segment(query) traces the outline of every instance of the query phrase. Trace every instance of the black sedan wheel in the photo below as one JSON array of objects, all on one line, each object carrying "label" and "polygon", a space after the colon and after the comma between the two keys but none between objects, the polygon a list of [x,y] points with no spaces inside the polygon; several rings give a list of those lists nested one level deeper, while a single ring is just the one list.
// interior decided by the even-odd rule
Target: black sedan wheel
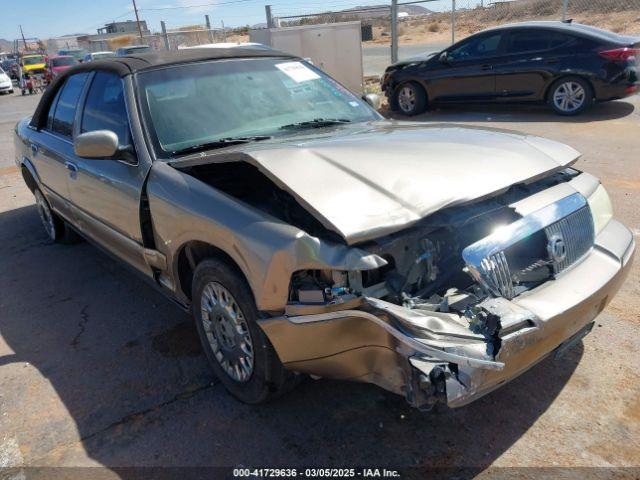
[{"label": "black sedan wheel", "polygon": [[396,91],[395,103],[401,113],[410,116],[416,115],[425,112],[427,105],[427,96],[425,91],[421,86],[414,82],[410,82],[399,86]]},{"label": "black sedan wheel", "polygon": [[585,80],[577,77],[567,77],[558,80],[551,86],[548,101],[556,113],[569,116],[578,114],[582,112],[591,105],[593,98],[591,87]]}]

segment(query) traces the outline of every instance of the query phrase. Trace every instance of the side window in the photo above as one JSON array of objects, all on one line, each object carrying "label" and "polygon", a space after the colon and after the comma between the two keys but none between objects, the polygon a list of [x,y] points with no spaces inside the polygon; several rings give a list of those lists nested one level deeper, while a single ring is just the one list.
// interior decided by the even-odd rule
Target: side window
[{"label": "side window", "polygon": [[47,117],[46,129],[48,130],[52,130],[55,111],[58,102],[62,89],[61,87],[56,94],[54,98],[49,107],[49,109]]},{"label": "side window", "polygon": [[56,106],[51,130],[67,137],[71,137],[73,132],[73,123],[77,104],[89,73],[79,73],[68,78],[62,88]]},{"label": "side window", "polygon": [[511,33],[508,38],[506,50],[506,54],[517,54],[536,51],[544,50],[550,47],[552,32],[528,30],[530,31],[516,31]]},{"label": "side window", "polygon": [[471,39],[467,42],[448,52],[448,58],[455,60],[470,60],[494,56],[498,54],[502,36],[501,32],[492,35],[484,36],[477,38]]},{"label": "side window", "polygon": [[129,126],[124,97],[124,92],[121,79],[113,74],[102,72],[97,72],[92,82],[86,100],[81,123],[81,133],[99,130],[111,130],[117,134],[121,144],[126,144],[130,142]]}]

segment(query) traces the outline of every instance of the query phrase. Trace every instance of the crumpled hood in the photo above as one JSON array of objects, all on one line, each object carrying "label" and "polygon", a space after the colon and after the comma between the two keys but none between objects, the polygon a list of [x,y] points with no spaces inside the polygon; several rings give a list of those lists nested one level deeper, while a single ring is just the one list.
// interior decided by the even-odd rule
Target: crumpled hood
[{"label": "crumpled hood", "polygon": [[579,157],[579,153],[569,146],[539,137],[501,130],[438,124],[427,125],[405,122],[380,121],[367,124],[356,124],[327,133],[276,142],[257,142],[242,148],[244,160],[254,164],[280,187],[288,191],[327,228],[335,231],[351,244],[371,239],[400,230],[443,208],[466,203],[501,192],[515,184],[534,180],[571,164]]}]

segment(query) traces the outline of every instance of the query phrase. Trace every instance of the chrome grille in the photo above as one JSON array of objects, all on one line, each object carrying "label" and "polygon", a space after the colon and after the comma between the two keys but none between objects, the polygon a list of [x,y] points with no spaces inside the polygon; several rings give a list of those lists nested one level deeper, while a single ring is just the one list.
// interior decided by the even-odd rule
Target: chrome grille
[{"label": "chrome grille", "polygon": [[588,207],[584,207],[553,224],[545,228],[547,238],[563,238],[566,249],[566,256],[560,261],[553,261],[554,273],[558,274],[568,268],[589,252],[594,243],[595,235],[592,215]]},{"label": "chrome grille", "polygon": [[[522,218],[467,247],[463,250],[462,255],[470,274],[489,291],[495,295],[510,299],[528,287],[518,284],[519,272],[512,272],[509,266],[509,260],[513,248],[530,248],[538,255],[530,266],[535,268],[547,266],[553,268],[553,273],[549,270],[548,276],[562,272],[582,258],[593,247],[595,235],[592,216],[586,200],[581,194],[577,193],[561,199],[555,203],[547,206]],[[547,244],[547,254],[544,253],[545,236]],[[522,260],[517,257],[510,259],[517,263]]]},{"label": "chrome grille", "polygon": [[481,267],[486,275],[491,279],[491,283],[494,288],[494,293],[509,299],[515,297],[513,282],[507,260],[504,251],[501,251],[482,260]]}]

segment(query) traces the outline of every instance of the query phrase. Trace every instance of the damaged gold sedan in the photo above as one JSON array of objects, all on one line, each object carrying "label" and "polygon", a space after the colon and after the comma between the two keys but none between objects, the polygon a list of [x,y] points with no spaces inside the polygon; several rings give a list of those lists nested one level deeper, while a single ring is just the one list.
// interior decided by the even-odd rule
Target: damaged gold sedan
[{"label": "damaged gold sedan", "polygon": [[428,410],[439,402],[457,408],[508,382],[550,354],[564,351],[586,335],[627,274],[635,246],[631,231],[614,219],[608,194],[596,178],[571,167],[580,155],[572,148],[547,139],[512,132],[457,126],[389,121],[315,67],[298,58],[275,51],[242,49],[144,54],[94,62],[70,69],[48,89],[34,115],[16,126],[16,161],[35,196],[44,227],[51,240],[70,241],[77,232],[130,265],[186,309],[190,308],[212,369],[231,393],[244,402],[259,403],[290,389],[302,375],[370,382],[403,396],[415,407]]}]

